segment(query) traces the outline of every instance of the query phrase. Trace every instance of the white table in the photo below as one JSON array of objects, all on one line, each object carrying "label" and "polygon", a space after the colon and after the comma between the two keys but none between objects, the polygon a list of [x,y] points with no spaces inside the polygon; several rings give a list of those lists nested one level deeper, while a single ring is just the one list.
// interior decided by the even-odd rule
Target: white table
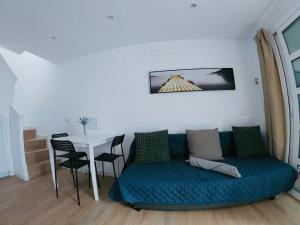
[{"label": "white table", "polygon": [[[66,140],[70,141],[76,146],[83,147],[87,147],[89,150],[89,154],[90,166],[92,182],[95,201],[99,200],[98,188],[97,183],[96,172],[95,168],[94,153],[95,147],[96,147],[112,142],[114,136],[105,134],[89,134],[85,136],[83,135],[77,135],[65,137],[57,138],[54,139],[57,140]],[[55,186],[55,176],[54,165],[55,167],[54,161],[53,150],[50,144],[49,146],[49,153],[51,166],[51,170],[53,182],[54,186]]]}]

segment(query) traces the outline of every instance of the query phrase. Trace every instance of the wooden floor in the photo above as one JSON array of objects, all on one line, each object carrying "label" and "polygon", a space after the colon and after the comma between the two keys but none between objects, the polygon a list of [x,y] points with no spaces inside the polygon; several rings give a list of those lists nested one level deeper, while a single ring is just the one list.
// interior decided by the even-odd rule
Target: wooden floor
[{"label": "wooden floor", "polygon": [[81,189],[80,193],[82,206],[78,207],[76,203],[76,192],[72,185],[72,180],[69,171],[61,171],[58,176],[64,178],[59,192],[60,198],[56,199],[54,190],[52,186],[50,174],[25,183],[14,177],[0,179],[0,225],[46,225],[50,224],[65,225],[73,225],[77,224],[84,225],[138,225],[142,224],[157,225],[163,224],[178,225],[189,225],[193,224],[216,225],[220,224],[225,225],[248,225],[262,224],[279,225],[300,224],[300,203],[287,194],[280,196],[279,200],[269,200],[253,204],[243,206],[219,209],[181,212],[173,212],[142,210],[138,212],[119,203],[110,201],[107,195],[107,191],[112,182],[112,178],[101,179],[102,185],[99,202],[95,202],[92,197],[92,192],[88,187],[87,176],[80,175]]}]

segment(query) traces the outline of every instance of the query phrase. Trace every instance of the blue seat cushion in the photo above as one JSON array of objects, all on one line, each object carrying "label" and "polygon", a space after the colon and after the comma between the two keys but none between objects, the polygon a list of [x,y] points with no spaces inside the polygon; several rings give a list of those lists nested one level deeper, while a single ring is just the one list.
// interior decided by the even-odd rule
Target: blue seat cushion
[{"label": "blue seat cushion", "polygon": [[271,157],[267,157],[240,159],[234,157],[230,157],[223,161],[237,167],[243,178],[237,179],[214,172],[191,166],[183,160],[173,160],[166,163],[144,164],[130,164],[110,189],[109,195],[114,200],[132,204],[137,203],[162,204],[169,205],[185,205],[210,206],[242,203],[256,201],[275,196],[292,188],[297,177],[297,172],[291,166]]}]

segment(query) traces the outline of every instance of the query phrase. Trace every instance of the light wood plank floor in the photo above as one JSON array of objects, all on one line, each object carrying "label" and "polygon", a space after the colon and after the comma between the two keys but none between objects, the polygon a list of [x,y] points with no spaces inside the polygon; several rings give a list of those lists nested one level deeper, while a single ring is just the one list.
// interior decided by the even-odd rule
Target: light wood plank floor
[{"label": "light wood plank floor", "polygon": [[262,225],[266,224],[275,225],[300,225],[300,203],[286,194],[280,196],[279,200],[269,200],[253,204],[236,207],[208,210],[173,212],[142,210],[138,212],[119,203],[110,201],[107,195],[107,191],[112,182],[111,178],[102,179],[101,198],[100,202],[95,202],[92,197],[92,192],[88,187],[87,175],[81,175],[79,178],[81,183],[80,188],[81,205],[79,208],[76,203],[76,192],[72,185],[72,180],[69,171],[59,171],[59,177],[64,178],[61,184],[61,188],[59,192],[60,198],[56,199],[50,175],[45,176],[25,183],[14,177],[0,179],[0,225],[46,225],[50,224],[63,225],[116,225],[120,224],[129,225],[159,225],[163,224],[168,225],[190,225],[194,224],[215,225],[256,225],[254,224]]}]

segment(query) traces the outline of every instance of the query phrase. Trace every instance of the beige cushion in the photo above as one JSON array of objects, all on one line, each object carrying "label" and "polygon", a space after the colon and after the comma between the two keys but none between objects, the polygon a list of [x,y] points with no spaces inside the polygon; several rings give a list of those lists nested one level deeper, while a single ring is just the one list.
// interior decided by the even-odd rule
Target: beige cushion
[{"label": "beige cushion", "polygon": [[186,130],[188,143],[190,154],[190,156],[203,159],[210,160],[219,160],[223,159],[222,155],[222,151],[220,143],[218,129],[216,128],[217,129],[207,130]]}]

